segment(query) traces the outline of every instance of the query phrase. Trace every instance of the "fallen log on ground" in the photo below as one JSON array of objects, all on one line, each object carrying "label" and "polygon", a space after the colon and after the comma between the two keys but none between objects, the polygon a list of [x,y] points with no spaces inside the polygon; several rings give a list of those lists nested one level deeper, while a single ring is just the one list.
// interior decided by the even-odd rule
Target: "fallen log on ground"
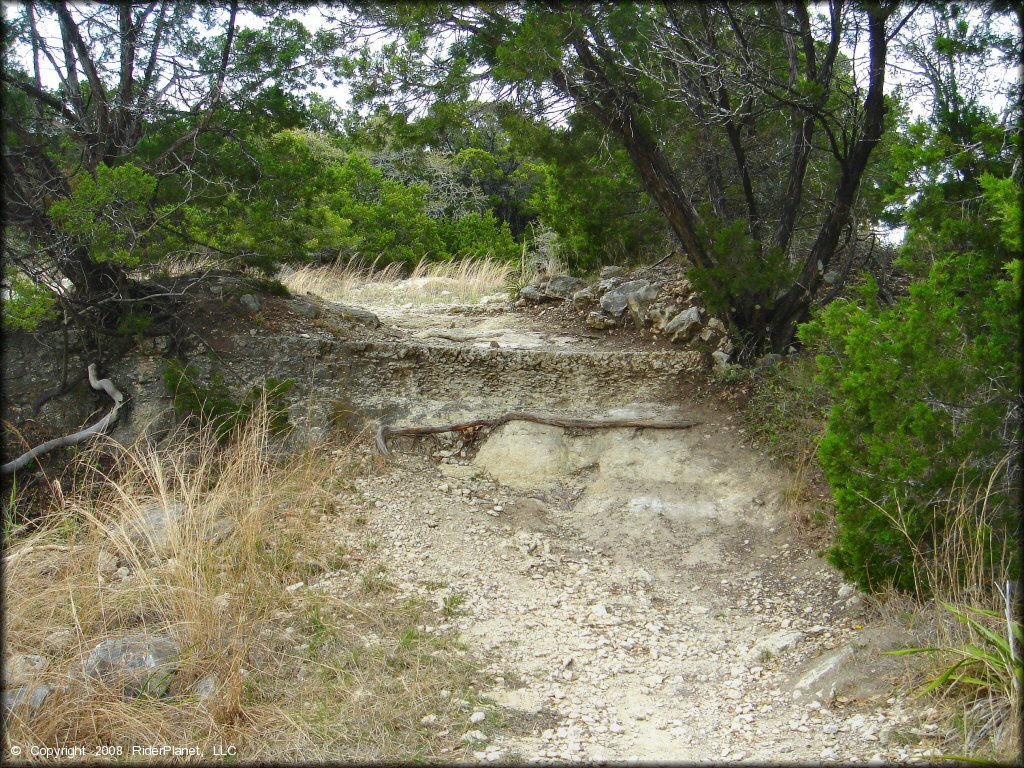
[{"label": "fallen log on ground", "polygon": [[530,412],[510,412],[494,418],[485,418],[453,424],[428,426],[415,426],[397,427],[381,424],[377,431],[375,440],[378,451],[385,455],[389,454],[387,439],[392,436],[414,435],[414,436],[475,430],[485,427],[495,427],[517,420],[567,428],[584,429],[617,428],[661,429],[687,429],[703,422],[665,419],[646,419],[624,418],[590,419],[566,417]]},{"label": "fallen log on ground", "polygon": [[35,447],[13,460],[0,466],[0,475],[5,476],[24,468],[30,461],[49,452],[58,448],[70,446],[81,442],[104,431],[117,420],[123,401],[123,395],[114,385],[110,379],[96,379],[96,365],[91,363],[88,367],[88,380],[90,385],[94,390],[103,391],[113,400],[114,406],[106,416],[95,424],[72,434],[47,441]]}]

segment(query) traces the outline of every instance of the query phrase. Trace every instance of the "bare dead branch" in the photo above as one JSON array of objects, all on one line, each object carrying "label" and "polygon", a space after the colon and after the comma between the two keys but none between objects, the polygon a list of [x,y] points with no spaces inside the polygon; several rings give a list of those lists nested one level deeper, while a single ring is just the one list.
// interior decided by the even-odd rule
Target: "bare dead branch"
[{"label": "bare dead branch", "polygon": [[113,400],[114,406],[108,414],[95,424],[70,435],[52,439],[33,448],[12,461],[0,466],[0,476],[9,475],[23,468],[34,459],[58,448],[74,445],[103,432],[117,420],[123,401],[123,395],[114,385],[110,379],[96,379],[96,364],[89,364],[88,369],[88,378],[90,385],[94,390],[103,391]]}]

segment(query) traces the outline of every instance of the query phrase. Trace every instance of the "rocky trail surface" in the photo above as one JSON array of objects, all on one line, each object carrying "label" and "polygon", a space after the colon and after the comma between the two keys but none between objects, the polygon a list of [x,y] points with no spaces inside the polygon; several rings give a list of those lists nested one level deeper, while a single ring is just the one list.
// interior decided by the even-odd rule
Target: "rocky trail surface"
[{"label": "rocky trail surface", "polygon": [[916,761],[933,756],[934,711],[893,691],[904,662],[880,653],[908,641],[900,629],[877,622],[864,599],[806,544],[785,506],[786,475],[748,445],[739,415],[688,400],[685,382],[700,362],[691,352],[639,351],[551,326],[529,313],[488,305],[472,307],[372,307],[390,340],[374,348],[382,361],[381,385],[353,395],[353,406],[365,408],[400,426],[493,416],[526,407],[574,417],[633,416],[697,419],[701,424],[688,430],[568,429],[515,421],[467,443],[456,435],[393,438],[393,453],[379,474],[362,478],[346,502],[365,511],[378,553],[401,600],[414,596],[438,607],[438,623],[425,631],[457,634],[484,664],[493,686],[484,696],[490,704],[466,704],[465,736],[475,759],[507,761]]}]

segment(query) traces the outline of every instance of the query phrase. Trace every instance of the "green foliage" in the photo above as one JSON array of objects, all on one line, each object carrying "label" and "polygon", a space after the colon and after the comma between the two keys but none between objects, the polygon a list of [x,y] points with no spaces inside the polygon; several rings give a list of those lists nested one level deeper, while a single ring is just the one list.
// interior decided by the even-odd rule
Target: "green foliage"
[{"label": "green foliage", "polygon": [[[1016,655],[1011,646],[1024,647],[1024,629],[1019,621],[1010,621],[1008,627],[1003,616],[994,611],[977,608],[960,609],[943,601],[943,607],[970,629],[972,634],[980,639],[981,644],[967,643],[958,647],[920,647],[887,652],[890,656],[927,653],[957,659],[952,665],[946,666],[923,687],[920,696],[938,689],[959,687],[968,690],[977,697],[995,695],[1007,701],[1019,701],[1019,692],[1024,686],[1024,659]],[[1007,635],[994,631],[985,624],[1004,625]]]},{"label": "green foliage", "polygon": [[489,254],[502,259],[513,256],[517,250],[507,227],[500,226],[492,214],[472,212],[437,216],[430,214],[425,183],[407,183],[388,177],[362,153],[347,151],[328,137],[302,130],[284,130],[257,143],[257,160],[261,171],[256,194],[245,197],[228,190],[220,208],[188,206],[185,226],[195,239],[204,239],[224,250],[247,253],[248,263],[269,268],[273,263],[356,257],[386,263],[399,262],[412,267],[422,259],[437,261],[459,257]]},{"label": "green foliage", "polygon": [[125,336],[143,336],[153,323],[153,319],[151,315],[133,312],[129,312],[121,318],[117,330],[117,334]]},{"label": "green foliage", "polygon": [[[542,181],[542,174],[538,167],[506,145],[489,149],[471,147],[460,151],[451,159],[462,175],[462,182],[478,190],[497,219],[508,226],[515,236],[521,235],[529,222],[537,217],[537,213],[531,201],[534,192]],[[502,141],[509,141],[502,133]]]},{"label": "green foliage", "polygon": [[491,211],[481,213],[473,212],[457,218],[446,218],[440,222],[439,229],[449,258],[465,258],[488,257],[504,260],[514,259],[519,250],[506,223],[499,225]]},{"label": "green foliage", "polygon": [[1024,193],[1019,185],[1010,177],[998,178],[990,174],[985,174],[980,177],[981,185],[994,210],[989,219],[999,225],[1000,238],[1010,251],[1020,253],[1024,248],[1024,219]]},{"label": "green foliage", "polygon": [[624,262],[661,243],[666,235],[664,221],[647,196],[624,149],[607,150],[602,147],[601,135],[578,116],[568,130],[521,127],[517,143],[534,154],[541,160],[529,167],[542,176],[531,195],[530,202],[543,224],[556,232],[563,247],[563,259],[577,271],[592,269],[602,264]]},{"label": "green foliage", "polygon": [[173,361],[163,369],[164,384],[173,398],[175,411],[180,416],[194,415],[211,424],[218,442],[226,442],[252,419],[254,414],[265,401],[271,430],[275,432],[283,432],[288,426],[287,403],[284,396],[294,387],[294,380],[289,379],[282,381],[269,377],[248,389],[240,400],[236,400],[220,374],[214,374],[208,383],[202,384],[194,367]]},{"label": "green foliage", "polygon": [[286,298],[290,297],[291,294],[287,286],[277,279],[261,276],[249,277],[249,282],[258,292],[266,294]]},{"label": "green foliage", "polygon": [[453,618],[464,614],[465,596],[458,592],[453,592],[443,597],[442,614],[447,618]]},{"label": "green foliage", "polygon": [[693,267],[688,271],[688,276],[712,313],[728,312],[741,297],[760,295],[770,297],[792,284],[798,267],[776,248],[763,253],[761,246],[748,235],[745,221],[735,221],[721,226],[715,231],[710,250],[715,265],[707,268]]},{"label": "green foliage", "polygon": [[150,205],[157,185],[157,179],[130,162],[114,168],[101,164],[97,167],[96,175],[82,174],[78,179],[70,198],[54,202],[49,211],[53,223],[60,232],[73,238],[84,247],[95,262],[112,261],[130,267],[138,266],[144,260],[151,221]]},{"label": "green foliage", "polygon": [[[819,350],[820,380],[836,399],[818,455],[836,497],[838,534],[830,553],[830,561],[867,589],[891,583],[910,590],[915,585],[910,546],[941,537],[947,497],[961,471],[965,484],[974,485],[1009,455],[1009,468],[991,496],[989,508],[1003,512],[997,540],[1012,539],[1020,523],[1015,514],[1016,446],[1020,437],[1020,331],[1021,261],[1012,248],[1011,230],[990,227],[990,218],[1017,215],[1004,205],[1005,186],[991,182],[977,214],[963,223],[971,236],[942,243],[925,277],[911,286],[909,294],[887,308],[878,304],[873,281],[867,280],[859,302],[838,301],[826,308],[814,322],[800,328],[803,340]],[[1005,233],[1003,242],[993,242],[989,230]],[[902,533],[893,522],[899,517],[907,529]]]},{"label": "green foliage", "polygon": [[4,269],[4,288],[9,291],[3,302],[3,324],[5,328],[29,331],[34,330],[43,320],[56,318],[56,298],[53,292],[37,284],[16,270],[8,268]]}]

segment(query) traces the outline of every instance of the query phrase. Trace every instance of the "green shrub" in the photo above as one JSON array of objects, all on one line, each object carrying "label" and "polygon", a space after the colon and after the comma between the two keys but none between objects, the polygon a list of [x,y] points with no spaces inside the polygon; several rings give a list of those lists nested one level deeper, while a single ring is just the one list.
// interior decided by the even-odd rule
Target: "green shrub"
[{"label": "green shrub", "polygon": [[186,229],[211,240],[219,248],[248,254],[248,263],[258,266],[279,262],[361,257],[384,264],[399,262],[411,268],[422,260],[441,261],[460,256],[489,254],[498,258],[513,258],[517,250],[507,226],[500,225],[491,212],[455,211],[433,216],[426,183],[407,183],[389,177],[363,154],[348,151],[308,131],[283,130],[257,143],[257,156],[261,170],[255,193],[244,197],[227,190],[216,215],[188,207]]},{"label": "green shrub", "polygon": [[507,224],[499,224],[491,211],[480,213],[472,212],[457,218],[451,217],[442,220],[439,225],[441,237],[445,244],[445,248],[450,258],[494,258],[504,261],[515,259],[519,253],[519,248],[515,242]]},{"label": "green shrub", "polygon": [[790,285],[796,277],[796,268],[778,248],[762,254],[761,245],[750,237],[746,230],[746,221],[736,221],[729,224],[720,223],[716,225],[711,247],[711,253],[715,263],[713,267],[693,267],[688,270],[688,276],[710,311],[714,313],[724,312],[737,303],[737,297],[760,295],[774,296]]},{"label": "green shrub", "polygon": [[270,428],[275,432],[282,432],[288,427],[287,403],[284,396],[294,387],[294,380],[289,379],[282,381],[269,377],[248,389],[239,401],[235,399],[220,374],[213,374],[208,384],[200,382],[196,369],[190,365],[183,366],[175,361],[164,367],[163,376],[165,386],[173,398],[175,411],[180,416],[194,415],[212,424],[218,442],[225,442],[250,421],[262,402],[266,402]]},{"label": "green shrub", "polygon": [[8,292],[2,303],[2,319],[5,330],[16,329],[31,331],[38,327],[40,322],[57,317],[56,295],[43,286],[36,283],[23,274],[4,265],[4,287]]},{"label": "green shrub", "polygon": [[74,181],[74,188],[70,198],[57,200],[50,208],[49,213],[56,229],[87,249],[90,257],[97,262],[111,261],[128,266],[137,266],[155,256],[149,247],[152,240],[149,223],[151,216],[149,206],[157,186],[157,178],[131,163],[112,168],[102,163],[96,169],[95,178],[87,173],[80,174]]},{"label": "green shrub", "polygon": [[664,221],[646,194],[625,150],[620,149],[608,151],[600,131],[593,128],[583,116],[577,114],[569,118],[569,129],[533,129],[527,147],[541,161],[528,164],[530,172],[539,176],[528,199],[531,210],[536,211],[544,225],[557,233],[563,252],[559,255],[573,271],[583,272],[604,264],[643,258],[643,254],[660,248],[665,236]]},{"label": "green shrub", "polygon": [[[944,255],[936,258],[926,276],[910,287],[909,294],[888,307],[878,304],[875,284],[868,280],[858,301],[835,301],[813,322],[801,327],[801,338],[818,350],[819,379],[835,399],[818,455],[835,495],[838,531],[829,560],[866,589],[891,584],[908,590],[915,587],[910,541],[929,542],[943,530],[942,517],[959,472],[965,484],[975,484],[1010,456],[990,498],[1000,530],[996,540],[1012,537],[1020,526],[1016,510],[1021,375],[1020,342],[1021,262],[1006,239],[993,243],[991,222],[1009,209],[998,204],[983,206],[975,222],[977,237],[958,247],[950,242]],[[898,515],[907,529],[905,535],[893,525]]]},{"label": "green shrub", "polygon": [[153,323],[153,318],[151,315],[130,311],[122,317],[117,328],[117,334],[124,336],[143,336]]}]

